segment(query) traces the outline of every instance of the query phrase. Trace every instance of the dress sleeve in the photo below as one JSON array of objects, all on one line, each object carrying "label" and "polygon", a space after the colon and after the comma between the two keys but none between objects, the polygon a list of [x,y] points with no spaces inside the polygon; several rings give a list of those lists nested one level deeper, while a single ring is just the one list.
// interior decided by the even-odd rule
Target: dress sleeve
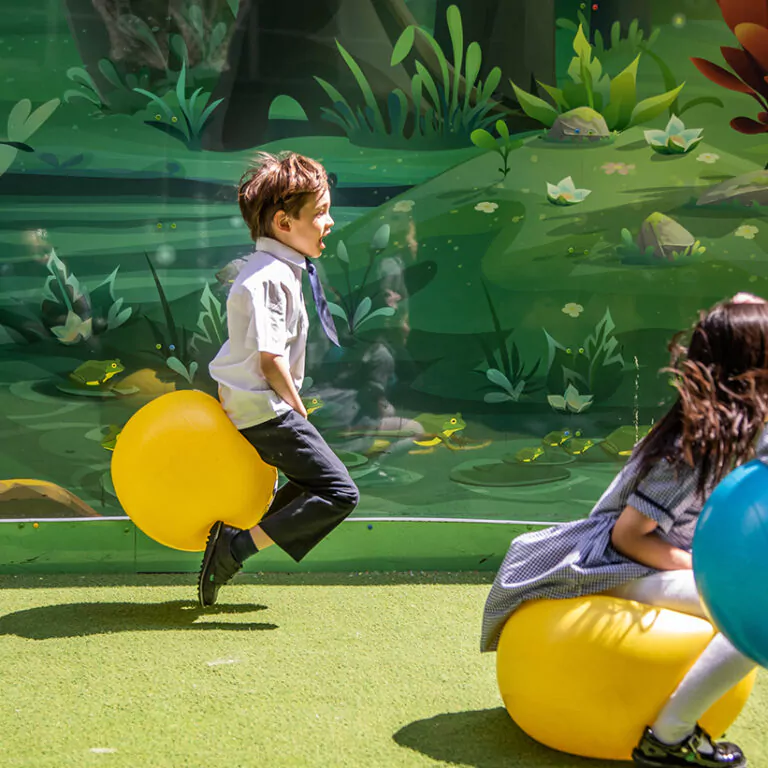
[{"label": "dress sleeve", "polygon": [[761,433],[758,438],[755,448],[755,454],[757,459],[761,460],[764,464],[768,464],[768,425],[765,425]]},{"label": "dress sleeve", "polygon": [[246,341],[247,346],[260,352],[282,355],[286,353],[288,338],[288,322],[290,297],[289,293],[281,283],[270,279],[266,279],[247,286],[250,294],[252,316],[249,324]]},{"label": "dress sleeve", "polygon": [[658,462],[642,480],[628,498],[627,504],[635,508],[643,514],[658,523],[659,528],[665,533],[669,533],[678,518],[686,512],[693,502],[697,492],[697,471],[684,465],[673,466],[666,459]]}]

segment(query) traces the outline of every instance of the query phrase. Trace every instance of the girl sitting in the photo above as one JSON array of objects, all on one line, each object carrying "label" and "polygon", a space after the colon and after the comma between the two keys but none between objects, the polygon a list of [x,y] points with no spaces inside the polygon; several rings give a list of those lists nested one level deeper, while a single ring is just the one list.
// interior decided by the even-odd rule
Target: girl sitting
[{"label": "girl sitting", "polygon": [[[736,466],[756,456],[768,462],[768,434],[762,430],[768,415],[768,302],[749,294],[739,294],[704,313],[693,329],[687,350],[680,342],[681,333],[671,342],[673,385],[678,389],[678,400],[634,450],[631,458],[586,518],[523,535],[513,540],[492,587],[484,609],[481,650],[495,651],[504,622],[525,601],[542,598],[559,599],[602,593],[707,618],[693,578],[691,545],[697,520],[705,501],[720,480]],[[756,663],[739,652],[718,632],[694,664],[634,749],[633,761],[640,766],[747,766],[746,758],[736,744],[713,741],[698,724],[699,718],[724,694],[754,669]]]}]

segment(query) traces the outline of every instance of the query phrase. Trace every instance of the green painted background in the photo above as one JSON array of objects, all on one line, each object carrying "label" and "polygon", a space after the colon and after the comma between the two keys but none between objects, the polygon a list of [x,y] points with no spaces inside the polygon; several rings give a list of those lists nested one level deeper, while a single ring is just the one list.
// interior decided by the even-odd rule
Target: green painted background
[{"label": "green painted background", "polygon": [[[332,175],[335,227],[321,266],[343,345],[330,349],[316,326],[310,337],[306,396],[313,420],[349,468],[363,495],[355,516],[317,550],[305,567],[329,570],[388,568],[493,568],[515,530],[585,515],[673,395],[661,369],[671,334],[690,323],[697,310],[741,289],[765,295],[768,120],[767,52],[736,23],[768,24],[767,4],[755,1],[753,18],[740,18],[728,0],[619,0],[589,4],[567,1],[324,0],[281,8],[260,0],[135,0],[117,10],[100,0],[0,0],[0,507],[0,570],[195,570],[197,557],[160,548],[137,531],[124,515],[109,477],[111,450],[129,416],[163,392],[189,388],[215,393],[206,368],[225,336],[227,283],[250,244],[235,201],[236,182],[256,149],[301,151],[322,161]],[[711,66],[706,78],[691,58],[735,69],[757,92]],[[260,568],[292,568],[277,552]]]}]

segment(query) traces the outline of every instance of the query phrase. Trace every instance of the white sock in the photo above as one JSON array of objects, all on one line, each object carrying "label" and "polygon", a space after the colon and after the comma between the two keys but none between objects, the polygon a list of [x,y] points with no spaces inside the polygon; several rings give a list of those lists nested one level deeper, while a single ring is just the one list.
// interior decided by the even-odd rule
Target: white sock
[{"label": "white sock", "polygon": [[756,664],[735,649],[723,635],[718,632],[691,668],[660,712],[651,729],[658,740],[668,745],[677,744],[686,739],[693,731],[697,722],[706,711],[729,690],[749,674]]}]

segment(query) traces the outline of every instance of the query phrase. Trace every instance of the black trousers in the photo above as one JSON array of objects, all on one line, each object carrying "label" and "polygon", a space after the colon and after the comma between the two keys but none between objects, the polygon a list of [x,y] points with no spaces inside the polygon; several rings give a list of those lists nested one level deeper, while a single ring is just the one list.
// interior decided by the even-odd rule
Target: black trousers
[{"label": "black trousers", "polygon": [[266,463],[279,469],[288,480],[279,488],[268,510],[259,524],[262,529],[281,549],[298,562],[353,511],[359,500],[359,492],[343,463],[333,452],[314,426],[293,409],[274,419],[240,430]]}]

